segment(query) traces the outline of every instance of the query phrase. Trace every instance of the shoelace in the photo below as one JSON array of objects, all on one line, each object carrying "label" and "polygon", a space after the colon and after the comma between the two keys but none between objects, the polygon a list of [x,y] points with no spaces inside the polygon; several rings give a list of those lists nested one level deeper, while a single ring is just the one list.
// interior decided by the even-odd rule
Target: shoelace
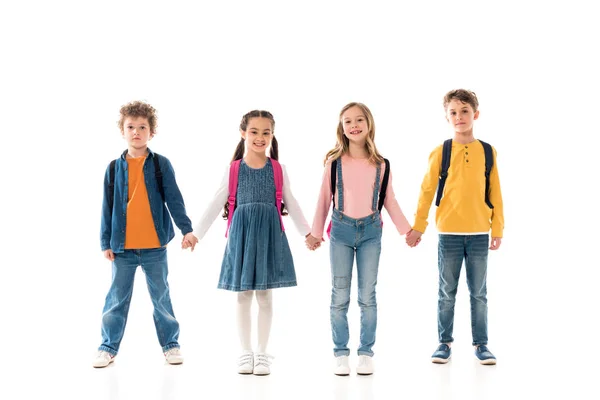
[{"label": "shoelace", "polygon": [[177,348],[171,348],[173,349],[169,349],[166,353],[165,351],[165,356],[172,355],[180,355],[179,349]]},{"label": "shoelace", "polygon": [[109,360],[115,357],[111,354],[105,351],[99,351],[98,356],[99,357],[105,358],[105,359]]},{"label": "shoelace", "polygon": [[257,366],[262,365],[266,367],[269,367],[271,363],[270,359],[274,358],[273,356],[266,354],[257,354],[255,357],[255,361],[254,365]]}]

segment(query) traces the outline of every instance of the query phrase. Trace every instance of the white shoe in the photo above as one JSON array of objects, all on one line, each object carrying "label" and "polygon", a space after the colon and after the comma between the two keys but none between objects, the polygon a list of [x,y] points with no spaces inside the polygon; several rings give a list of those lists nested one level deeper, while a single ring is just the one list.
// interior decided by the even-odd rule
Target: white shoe
[{"label": "white shoe", "polygon": [[103,368],[107,366],[114,361],[115,356],[112,355],[112,354],[102,350],[101,350],[99,351],[98,351],[96,356],[93,362],[93,367],[96,368]]},{"label": "white shoe", "polygon": [[358,375],[368,375],[373,374],[374,370],[373,361],[372,362],[372,357],[365,355],[359,355],[359,360],[358,365],[356,370]]},{"label": "white shoe", "polygon": [[254,361],[253,352],[249,351],[245,351],[239,358],[238,365],[238,373],[241,374],[252,374],[253,372]]},{"label": "white shoe", "polygon": [[336,363],[335,369],[334,370],[334,374],[340,376],[346,376],[350,374],[349,357],[344,355],[342,356],[335,357]]},{"label": "white shoe", "polygon": [[258,353],[254,355],[254,362],[253,375],[270,375],[270,367],[271,361],[269,360],[273,357],[265,353]]},{"label": "white shoe", "polygon": [[182,364],[184,360],[179,348],[175,347],[168,350],[164,353],[166,360],[169,364],[174,365]]}]

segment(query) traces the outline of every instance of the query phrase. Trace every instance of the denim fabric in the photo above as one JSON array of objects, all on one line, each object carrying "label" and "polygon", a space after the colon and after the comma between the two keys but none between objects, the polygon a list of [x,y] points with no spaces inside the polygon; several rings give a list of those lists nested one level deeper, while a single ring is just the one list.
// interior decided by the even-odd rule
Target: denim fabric
[{"label": "denim fabric", "polygon": [[178,347],[179,324],[175,318],[171,303],[169,287],[167,280],[168,271],[166,247],[155,249],[129,250],[115,254],[115,259],[112,264],[112,284],[106,297],[102,320],[102,343],[98,350],[103,350],[115,355],[117,354],[124,334],[133,288],[135,274],[137,267],[141,266],[146,278],[147,285],[154,308],[153,316],[159,343],[164,351],[174,347]]},{"label": "denim fabric", "polygon": [[[158,160],[162,174],[165,202],[162,199],[156,181],[154,163],[151,158],[159,156],[148,148],[149,153],[144,164],[144,177],[154,224],[161,246],[164,246],[174,238],[174,231],[171,216],[183,235],[192,232],[192,225],[190,220],[187,216],[184,202],[176,181],[173,168],[169,160],[161,155]],[[107,167],[104,180],[104,192],[102,208],[101,229],[101,250],[111,249],[115,254],[124,252],[126,216],[128,197],[128,166],[125,158],[126,150],[117,160],[115,167],[114,196],[113,210],[111,210],[108,203],[109,167]]]},{"label": "denim fabric", "polygon": [[381,248],[382,222],[377,208],[381,167],[377,168],[376,178],[374,186],[372,210],[374,214],[358,219],[350,218],[343,214],[344,206],[342,164],[341,160],[337,164],[337,180],[338,208],[333,210],[330,241],[330,257],[332,280],[332,292],[330,314],[335,357],[349,355],[349,331],[347,315],[350,299],[353,263],[356,254],[358,293],[358,302],[361,314],[360,344],[357,353],[361,355],[373,356],[372,348],[375,344],[377,320],[376,285]]},{"label": "denim fabric", "polygon": [[263,290],[297,285],[294,263],[285,232],[282,231],[279,213],[275,204],[275,188],[272,164],[269,158],[265,166],[257,169],[251,168],[242,160],[239,171],[236,201],[237,205],[232,219],[221,268],[218,288],[234,291]]},{"label": "denim fabric", "polygon": [[464,260],[466,269],[466,279],[470,295],[471,313],[471,322],[473,345],[487,344],[488,340],[487,323],[487,293],[486,282],[489,235],[485,234],[479,235],[454,235],[440,234],[438,246],[439,286],[438,301],[438,331],[440,343],[448,343],[454,340],[452,336],[453,330],[455,301],[461,268]]}]

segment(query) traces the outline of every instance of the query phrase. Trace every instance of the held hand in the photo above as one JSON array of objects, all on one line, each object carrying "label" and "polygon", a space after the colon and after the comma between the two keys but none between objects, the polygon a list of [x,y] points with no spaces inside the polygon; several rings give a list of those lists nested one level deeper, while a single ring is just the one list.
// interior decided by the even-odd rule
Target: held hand
[{"label": "held hand", "polygon": [[184,237],[182,241],[182,249],[183,249],[191,248],[192,253],[193,252],[195,248],[195,246],[198,242],[198,238],[191,232],[188,232]]},{"label": "held hand", "polygon": [[310,233],[306,235],[306,239],[305,243],[307,248],[312,251],[320,247],[321,243],[325,240],[323,238],[321,239],[316,238],[310,234]]},{"label": "held hand", "polygon": [[406,238],[406,242],[408,246],[412,248],[413,247],[417,246],[420,242],[421,240],[422,232],[412,229],[407,233]]},{"label": "held hand", "polygon": [[104,250],[103,254],[105,258],[111,261],[111,262],[114,261],[115,257],[113,251],[110,249],[106,249],[108,250]]},{"label": "held hand", "polygon": [[491,242],[489,249],[492,250],[498,250],[501,244],[502,238],[498,237],[492,237]]}]

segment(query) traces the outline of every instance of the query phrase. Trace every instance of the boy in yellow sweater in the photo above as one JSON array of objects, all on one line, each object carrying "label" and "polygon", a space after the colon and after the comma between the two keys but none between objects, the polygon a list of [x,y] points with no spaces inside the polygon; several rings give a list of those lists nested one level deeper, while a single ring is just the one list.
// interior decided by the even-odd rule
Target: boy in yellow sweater
[{"label": "boy in yellow sweater", "polygon": [[[481,364],[487,365],[496,364],[496,357],[488,350],[486,279],[488,250],[496,250],[500,247],[504,225],[502,198],[495,149],[486,143],[475,139],[473,135],[473,123],[479,118],[478,101],[475,93],[463,88],[446,93],[443,102],[446,118],[454,130],[454,138],[435,148],[429,158],[429,168],[423,180],[413,229],[406,239],[408,245],[414,247],[419,243],[427,225],[427,220],[432,201],[436,196],[436,225],[439,232],[438,253],[439,282],[438,305],[438,331],[440,344],[432,356],[432,363],[446,363],[450,360],[456,294],[461,268],[464,260],[470,297],[472,334],[475,353]],[[491,243],[489,234],[491,228]]]}]

